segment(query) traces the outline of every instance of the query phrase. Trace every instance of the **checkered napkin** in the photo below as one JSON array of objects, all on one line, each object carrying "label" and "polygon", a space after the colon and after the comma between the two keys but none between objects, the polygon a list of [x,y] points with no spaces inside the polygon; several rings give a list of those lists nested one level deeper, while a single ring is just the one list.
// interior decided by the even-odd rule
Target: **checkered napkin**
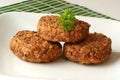
[{"label": "checkered napkin", "polygon": [[106,15],[104,15],[102,14],[89,9],[83,6],[81,6],[69,3],[63,0],[29,0],[27,1],[26,1],[19,3],[3,7],[0,7],[0,14],[8,12],[14,12],[12,11],[19,12],[24,12],[22,11],[26,12],[30,12],[41,13],[62,13],[66,8],[70,8],[74,11],[76,15],[88,16],[93,17],[104,18],[108,19],[117,20]]}]

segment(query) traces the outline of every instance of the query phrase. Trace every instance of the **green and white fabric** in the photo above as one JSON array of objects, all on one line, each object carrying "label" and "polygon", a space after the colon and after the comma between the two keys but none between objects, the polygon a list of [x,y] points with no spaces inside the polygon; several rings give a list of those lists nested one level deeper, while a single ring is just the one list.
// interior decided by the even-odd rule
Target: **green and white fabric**
[{"label": "green and white fabric", "polygon": [[115,20],[115,19],[110,17],[106,15],[104,15],[102,14],[89,9],[83,6],[72,4],[67,2],[63,0],[30,0],[26,1],[23,2],[19,3],[18,3],[11,5],[3,7],[0,7],[0,14],[8,12],[14,12],[12,11],[19,12],[28,12],[43,13],[59,13],[63,12],[66,8],[70,8],[74,10],[72,11],[74,11],[76,15],[88,16],[93,17],[103,18]]}]

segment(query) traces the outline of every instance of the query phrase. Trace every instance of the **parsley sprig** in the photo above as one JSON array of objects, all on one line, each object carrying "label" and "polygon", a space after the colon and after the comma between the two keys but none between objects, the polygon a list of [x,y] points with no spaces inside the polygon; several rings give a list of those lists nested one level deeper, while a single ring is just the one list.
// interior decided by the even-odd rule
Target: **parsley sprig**
[{"label": "parsley sprig", "polygon": [[65,13],[60,14],[59,19],[58,17],[58,22],[61,26],[61,28],[65,31],[70,31],[72,28],[74,24],[76,19],[75,20],[75,15],[73,11],[71,10],[73,9],[67,9],[63,12]]}]

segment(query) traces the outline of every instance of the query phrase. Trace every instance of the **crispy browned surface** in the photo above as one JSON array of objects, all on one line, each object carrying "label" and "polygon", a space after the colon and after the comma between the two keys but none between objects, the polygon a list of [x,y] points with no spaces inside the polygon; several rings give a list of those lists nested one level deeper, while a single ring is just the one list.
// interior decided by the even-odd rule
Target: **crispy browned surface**
[{"label": "crispy browned surface", "polygon": [[32,31],[25,30],[23,31],[19,31],[12,39],[10,43],[10,47],[14,54],[20,58],[27,61],[34,62],[38,62],[36,63],[43,62],[50,62],[56,60],[61,54],[61,49],[62,51],[60,43],[54,42],[49,42],[41,38],[36,32]]},{"label": "crispy browned surface", "polygon": [[109,57],[111,53],[111,39],[106,37],[106,36],[100,33],[93,33],[91,34],[90,34],[88,38],[81,42],[73,43],[65,43],[64,48],[64,54],[69,60],[78,62],[84,64],[95,64],[100,63],[104,61],[109,58]]},{"label": "crispy browned surface", "polygon": [[88,36],[89,32],[89,28],[91,26],[87,23],[83,21],[77,20],[76,21],[71,31],[67,32],[69,31],[66,31],[62,30],[60,25],[58,24],[57,19],[58,21],[58,16],[43,16],[39,21],[37,28],[38,32],[41,36],[43,38],[46,40],[57,42],[59,41],[70,42],[74,42],[79,41],[84,39]]}]

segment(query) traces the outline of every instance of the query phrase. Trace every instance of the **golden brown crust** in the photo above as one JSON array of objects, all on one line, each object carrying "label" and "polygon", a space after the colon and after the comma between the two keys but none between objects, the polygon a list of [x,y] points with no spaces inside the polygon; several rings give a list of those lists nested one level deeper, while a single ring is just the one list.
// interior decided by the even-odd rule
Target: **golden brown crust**
[{"label": "golden brown crust", "polygon": [[106,37],[106,36],[100,33],[93,33],[91,34],[90,34],[88,38],[81,42],[73,43],[65,43],[64,48],[64,54],[69,60],[78,62],[84,64],[95,64],[100,63],[104,61],[109,58],[109,57],[111,53],[111,39]]},{"label": "golden brown crust", "polygon": [[62,47],[61,47],[60,43],[50,42],[43,39],[35,32],[34,31],[22,30],[24,31],[19,31],[12,39],[10,43],[10,47],[14,54],[20,58],[27,61],[39,63],[40,62],[50,62],[55,60],[60,56],[62,51]]},{"label": "golden brown crust", "polygon": [[58,16],[43,16],[43,18],[42,16],[40,20],[39,20],[37,28],[38,32],[41,36],[43,38],[46,40],[57,42],[63,41],[66,42],[73,42],[80,41],[84,39],[88,36],[89,32],[89,27],[91,26],[87,23],[83,21],[77,20],[76,21],[71,31],[66,31],[62,30],[60,25],[58,24],[57,19],[58,21]]}]

